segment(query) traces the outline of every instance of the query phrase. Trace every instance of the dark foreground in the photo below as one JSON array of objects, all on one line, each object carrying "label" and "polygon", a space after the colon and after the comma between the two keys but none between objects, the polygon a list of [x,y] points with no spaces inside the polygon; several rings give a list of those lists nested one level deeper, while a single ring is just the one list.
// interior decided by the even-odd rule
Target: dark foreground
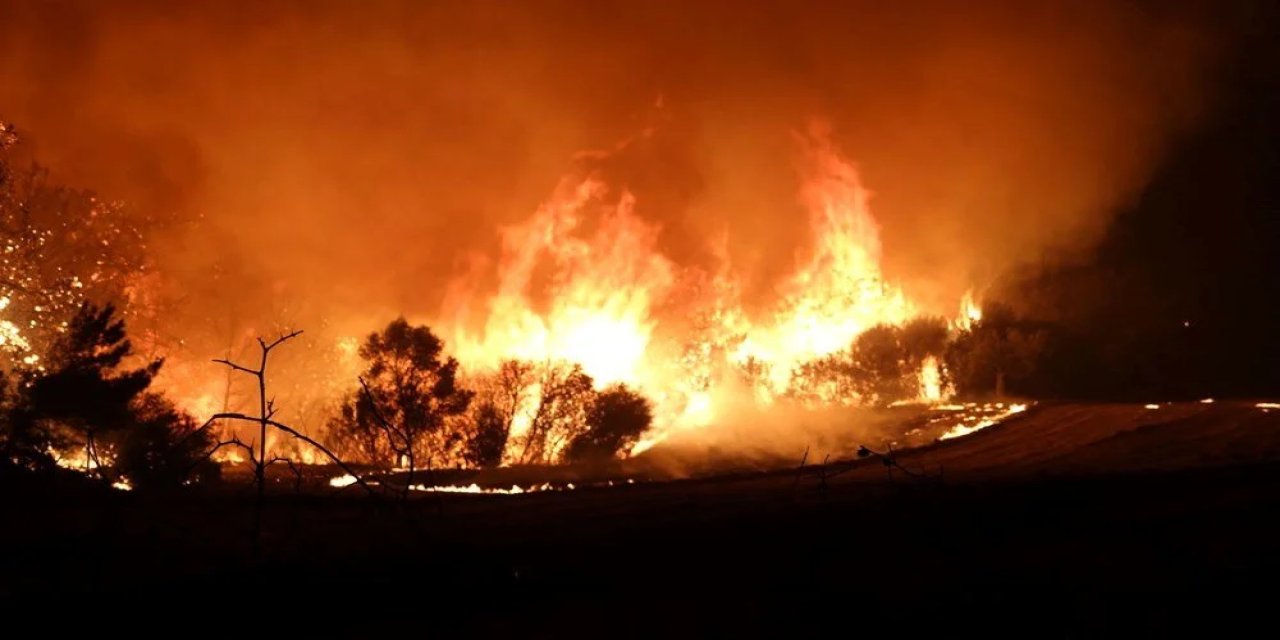
[{"label": "dark foreground", "polygon": [[[259,561],[251,545],[252,501],[236,492],[167,496],[23,488],[7,490],[0,592],[11,615],[59,604],[74,614],[41,621],[64,631],[78,626],[237,636],[246,622],[328,635],[384,636],[388,634],[546,637],[863,635],[878,628],[900,636],[993,634],[1029,637],[1093,637],[1132,629],[1171,634],[1202,623],[1218,630],[1270,619],[1280,561],[1280,436],[1275,413],[1221,405],[1147,414],[1131,407],[1055,407],[901,459],[905,467],[944,469],[923,481],[886,473],[876,460],[841,466],[517,496],[422,496],[405,504],[372,500],[350,491],[338,496],[277,494],[268,499]],[[158,624],[160,612],[185,614],[185,622]],[[962,463],[979,454],[998,465]]]}]

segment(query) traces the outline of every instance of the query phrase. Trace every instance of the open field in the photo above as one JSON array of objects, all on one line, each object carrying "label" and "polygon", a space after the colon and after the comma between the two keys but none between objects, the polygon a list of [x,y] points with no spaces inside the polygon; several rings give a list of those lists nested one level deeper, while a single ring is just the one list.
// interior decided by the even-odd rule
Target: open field
[{"label": "open field", "polygon": [[877,458],[667,481],[645,481],[512,496],[416,494],[408,504],[368,499],[355,488],[329,490],[326,469],[298,496],[280,485],[266,505],[261,563],[255,563],[250,542],[252,499],[234,487],[203,494],[162,496],[68,488],[6,486],[0,592],[9,606],[33,602],[51,594],[72,594],[130,606],[163,602],[190,608],[248,607],[258,595],[268,599],[259,614],[279,623],[376,636],[383,630],[544,636],[597,635],[767,634],[766,629],[790,630],[887,625],[907,634],[933,625],[1073,638],[1130,624],[1175,631],[1185,619],[1209,620],[1219,612],[1246,613],[1276,593],[1271,578],[1280,563],[1280,410],[1263,411],[1251,401],[1160,405],[1038,405],[1008,421],[971,435],[900,453],[897,462],[920,478],[889,470]]}]

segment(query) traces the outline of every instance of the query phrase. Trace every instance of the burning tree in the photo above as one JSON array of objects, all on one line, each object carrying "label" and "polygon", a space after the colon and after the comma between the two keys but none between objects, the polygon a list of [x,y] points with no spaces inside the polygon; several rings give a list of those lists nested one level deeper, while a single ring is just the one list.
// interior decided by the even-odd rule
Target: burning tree
[{"label": "burning tree", "polygon": [[1001,305],[989,305],[983,311],[981,318],[955,339],[948,349],[947,358],[948,367],[955,379],[959,391],[973,394],[994,393],[997,397],[1005,395],[1007,385],[1011,382],[1016,386],[1033,374],[1045,350],[1049,334],[1046,326],[1018,318],[1010,309]]},{"label": "burning tree", "polygon": [[529,413],[528,427],[517,440],[521,450],[515,461],[522,464],[550,463],[556,461],[563,448],[586,429],[587,414],[595,395],[592,378],[585,373],[580,365],[556,362],[547,362],[538,366],[536,381],[537,387],[536,399]]},{"label": "burning tree", "polygon": [[13,127],[0,123],[0,236],[4,236],[0,252],[0,308],[6,315],[0,319],[0,346],[26,363],[35,367],[84,300],[127,300],[131,285],[147,268],[147,255],[142,220],[122,203],[105,201],[93,193],[56,184],[45,169],[35,165],[20,168],[12,162],[8,152],[18,142]]},{"label": "burning tree", "polygon": [[477,377],[474,383],[477,395],[476,400],[473,404],[470,418],[471,428],[465,440],[462,454],[463,460],[475,467],[495,466],[501,463],[513,429],[523,410],[536,392],[536,367],[531,363],[514,360],[506,360],[501,363],[496,372]]},{"label": "burning tree", "polygon": [[803,364],[798,370],[791,390],[797,399],[854,404],[887,404],[923,396],[919,373],[927,359],[941,357],[947,349],[948,335],[945,321],[937,318],[918,318],[902,326],[884,324],[875,326],[859,334],[847,348],[825,357]]}]

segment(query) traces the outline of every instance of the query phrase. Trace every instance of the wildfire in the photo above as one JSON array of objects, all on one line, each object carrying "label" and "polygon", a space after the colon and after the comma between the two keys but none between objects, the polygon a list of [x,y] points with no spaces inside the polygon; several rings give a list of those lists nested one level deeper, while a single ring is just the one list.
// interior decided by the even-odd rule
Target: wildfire
[{"label": "wildfire", "polygon": [[[488,319],[479,338],[462,329],[455,338],[454,348],[459,359],[474,367],[495,367],[504,357],[532,361],[562,360],[580,364],[599,386],[617,382],[637,384],[655,323],[651,309],[673,282],[672,264],[655,250],[657,230],[634,216],[635,198],[625,191],[609,202],[610,189],[601,181],[590,177],[581,180],[565,179],[554,196],[527,223],[504,229],[500,284],[497,294],[488,301]],[[557,270],[554,278],[540,293],[533,273],[544,258]],[[583,239],[574,235],[590,211],[599,214],[599,227],[591,237]],[[541,313],[533,299],[544,294],[550,301]]]},{"label": "wildfire", "polygon": [[[902,326],[920,311],[882,272],[879,226],[869,208],[870,192],[864,187],[853,164],[831,144],[825,131],[816,127],[801,138],[799,202],[807,209],[813,244],[798,257],[796,271],[778,285],[778,302],[757,318],[745,313],[738,299],[740,279],[722,245],[712,247],[722,267],[711,275],[679,268],[656,247],[659,229],[636,216],[636,197],[593,174],[567,176],[528,221],[503,229],[496,291],[487,297],[478,292],[476,273],[455,282],[446,308],[456,321],[449,343],[466,370],[494,370],[503,359],[575,362],[600,386],[620,382],[636,387],[655,403],[655,425],[632,453],[644,451],[677,430],[705,427],[718,419],[721,399],[735,395],[727,386],[746,374],[752,402],[767,405],[794,391],[800,366],[845,349],[864,331],[878,325]],[[941,361],[930,355],[916,374],[919,401],[937,403],[948,397]],[[969,327],[982,316],[970,292],[953,327]],[[527,409],[513,421],[513,436],[528,428]],[[483,321],[469,323],[468,311],[480,310]],[[661,329],[688,324],[695,317],[690,331]],[[703,283],[696,291],[685,290],[685,282]],[[840,398],[841,403],[858,402],[859,398]]]},{"label": "wildfire", "polygon": [[801,190],[801,200],[807,207],[816,248],[785,286],[782,303],[773,316],[752,327],[733,357],[738,364],[754,361],[768,364],[767,380],[770,393],[784,393],[799,365],[847,347],[856,336],[876,324],[901,324],[914,315],[914,309],[900,290],[884,281],[879,264],[881,251],[878,226],[868,207],[870,194],[862,185],[854,167],[835,150],[820,131],[805,139],[805,170],[807,178]]},{"label": "wildfire", "polygon": [[927,402],[938,402],[944,399],[944,389],[942,385],[942,376],[938,359],[933,356],[929,356],[925,359],[919,375],[920,401]]},{"label": "wildfire", "polygon": [[[945,364],[936,353],[912,361],[890,398],[806,378],[800,374],[808,364],[845,352],[862,334],[877,326],[902,327],[925,311],[884,274],[879,226],[870,207],[871,197],[854,164],[833,145],[826,130],[816,127],[799,137],[798,201],[807,214],[810,241],[797,255],[793,272],[773,284],[774,303],[746,307],[739,293],[746,289],[722,234],[708,247],[719,262],[709,270],[678,265],[659,248],[660,228],[637,214],[637,195],[590,168],[576,170],[562,179],[529,219],[500,229],[501,253],[494,262],[477,257],[472,270],[452,283],[445,304],[444,322],[433,322],[468,375],[486,375],[510,359],[542,366],[578,365],[598,389],[618,382],[631,386],[653,402],[653,426],[630,451],[640,453],[678,432],[705,429],[728,418],[728,410],[790,402],[849,406],[874,402],[943,403],[952,395]],[[193,371],[174,361],[165,367],[157,383],[199,419],[244,402],[242,390],[216,372]],[[342,383],[308,380],[306,393],[321,394],[348,384],[358,367],[359,338],[335,335],[324,347]],[[516,460],[519,437],[529,429],[547,379],[536,379],[512,411],[505,461]],[[966,292],[949,330],[968,330],[982,318],[974,293]],[[0,346],[26,350],[20,325],[0,318]],[[291,445],[270,439],[266,448],[302,462],[320,462],[310,449],[276,451]],[[244,461],[238,449],[223,448],[216,459],[230,464]],[[129,291],[145,297],[146,278],[134,278]],[[599,160],[626,151],[626,144],[612,151],[583,156]],[[565,443],[550,445],[545,459],[556,459]],[[10,302],[0,297],[0,311]],[[39,362],[32,352],[27,364]]]},{"label": "wildfire", "polygon": [[[6,348],[13,349],[20,352],[28,352],[31,348],[30,343],[23,337],[20,327],[8,319],[0,319],[0,348]],[[9,307],[11,303],[11,299],[7,296],[0,296],[0,311],[3,311]],[[32,354],[32,357],[39,357]]]},{"label": "wildfire", "polygon": [[[579,487],[574,483],[566,483],[562,485],[557,485],[547,482],[523,487],[513,484],[510,488],[490,487],[482,487],[475,483],[468,485],[434,485],[430,486],[423,484],[410,485],[409,489],[417,492],[501,495],[516,495],[543,492],[574,491]],[[357,482],[355,476],[346,474],[329,479],[330,487],[341,488],[351,486]],[[606,481],[592,486],[612,487],[618,484],[635,484],[634,479],[628,479],[624,481]]]},{"label": "wildfire", "polygon": [[962,296],[960,314],[954,323],[958,328],[965,330],[970,330],[976,324],[982,320],[982,311],[980,306],[975,299],[972,291],[968,291]]},{"label": "wildfire", "polygon": [[514,484],[510,489],[494,488],[483,488],[474,483],[467,486],[456,486],[448,485],[428,486],[420,484],[409,487],[413,490],[422,492],[443,493],[485,494],[502,495],[515,495],[548,491],[571,490],[577,488],[571,482],[563,487],[555,487],[549,483],[537,484],[524,489]]},{"label": "wildfire", "polygon": [[[1013,415],[1023,412],[1027,409],[1028,404],[1010,404],[1006,406],[1002,403],[996,403],[994,406],[996,413],[982,417],[980,412],[966,416],[940,436],[938,440],[947,440],[971,434],[999,423]],[[978,405],[970,404],[956,407],[948,407],[948,409],[961,411],[978,407]],[[984,411],[991,411],[992,405],[980,406]]]}]

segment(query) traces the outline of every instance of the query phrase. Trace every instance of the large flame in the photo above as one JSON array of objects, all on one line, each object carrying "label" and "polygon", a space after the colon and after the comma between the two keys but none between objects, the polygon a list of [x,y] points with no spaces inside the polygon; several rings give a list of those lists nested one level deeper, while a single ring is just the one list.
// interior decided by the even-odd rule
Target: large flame
[{"label": "large flame", "polygon": [[[730,371],[750,371],[752,401],[767,404],[791,390],[799,366],[847,348],[858,335],[877,324],[901,325],[916,315],[918,310],[901,289],[884,279],[879,227],[869,208],[870,196],[852,163],[831,144],[824,129],[814,128],[801,138],[799,202],[808,210],[812,243],[798,258],[796,270],[777,286],[778,301],[757,318],[746,313],[738,300],[739,278],[722,243],[711,247],[720,258],[720,269],[709,274],[678,267],[657,247],[658,228],[635,215],[636,197],[595,174],[567,177],[528,221],[502,230],[502,255],[497,264],[497,290],[486,298],[478,283],[484,274],[472,273],[456,282],[446,310],[456,321],[448,341],[465,368],[475,371],[494,370],[503,359],[575,362],[600,385],[622,382],[637,387],[655,402],[655,427],[634,450],[643,451],[676,430],[706,426],[716,421]],[[934,403],[946,397],[939,360],[929,357],[918,374],[919,400]],[[966,295],[956,327],[977,320],[976,304]],[[512,432],[520,432],[523,420],[517,417]],[[482,313],[479,324],[468,313]],[[663,332],[664,324],[681,328]]]},{"label": "large flame", "polygon": [[900,324],[912,316],[914,309],[900,290],[884,282],[880,265],[881,252],[879,228],[869,209],[870,194],[862,185],[854,166],[834,149],[823,132],[816,129],[804,139],[802,201],[808,209],[815,248],[786,285],[782,302],[776,314],[753,326],[734,356],[740,362],[754,360],[768,364],[767,378],[773,392],[785,391],[797,366],[847,347],[856,336],[876,324]]},{"label": "large flame", "polygon": [[[479,337],[460,329],[454,337],[454,350],[461,361],[472,367],[493,367],[506,358],[534,361],[561,360],[580,364],[598,385],[620,382],[638,384],[654,326],[653,307],[672,284],[673,265],[655,250],[657,229],[634,216],[634,197],[625,191],[613,198],[606,183],[592,177],[578,180],[567,179],[527,223],[503,229],[503,251],[498,292],[487,303],[487,320]],[[576,236],[587,214],[598,214],[597,229],[587,237]],[[547,259],[554,271],[540,283],[536,270]]]}]

